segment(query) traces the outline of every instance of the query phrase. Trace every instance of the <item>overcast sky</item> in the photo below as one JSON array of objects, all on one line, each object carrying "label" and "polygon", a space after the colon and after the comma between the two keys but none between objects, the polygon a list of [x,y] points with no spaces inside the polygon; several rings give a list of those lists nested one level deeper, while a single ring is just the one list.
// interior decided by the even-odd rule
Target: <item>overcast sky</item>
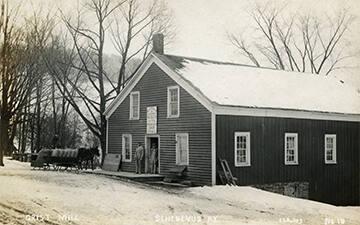
[{"label": "overcast sky", "polygon": [[[173,46],[172,51],[186,55],[193,55],[218,59],[232,60],[234,57],[233,47],[229,45],[226,36],[226,31],[233,32],[241,29],[246,31],[246,28],[252,21],[249,14],[254,7],[254,0],[169,0],[169,5],[174,11],[174,16],[176,24],[178,28],[177,41]],[[360,16],[360,0],[288,0],[288,1],[276,1],[280,3],[286,2],[288,9],[293,11],[291,13],[313,12],[315,14],[332,13],[343,7],[348,7],[351,12]],[[355,37],[353,41],[359,44],[360,34],[360,30],[359,21],[353,24],[352,36]]]},{"label": "overcast sky", "polygon": [[[254,7],[254,0],[166,0],[168,7],[172,10],[177,33],[175,41],[165,51],[170,54],[175,54],[188,56],[208,58],[217,60],[228,61],[239,61],[240,59],[226,38],[226,32],[238,32],[242,31],[246,32],[251,23],[251,18],[249,14]],[[292,13],[298,13],[309,12],[313,14],[331,14],[342,8],[348,8],[351,13],[357,16],[356,22],[352,24],[351,32],[349,36],[355,49],[360,47],[360,0],[277,0],[278,5],[286,2],[288,11]],[[34,7],[41,5],[47,5],[50,7],[57,5],[71,12],[76,6],[75,0],[32,0]],[[117,54],[110,44],[106,48],[106,52],[112,54]],[[357,77],[360,85],[360,72]]]}]

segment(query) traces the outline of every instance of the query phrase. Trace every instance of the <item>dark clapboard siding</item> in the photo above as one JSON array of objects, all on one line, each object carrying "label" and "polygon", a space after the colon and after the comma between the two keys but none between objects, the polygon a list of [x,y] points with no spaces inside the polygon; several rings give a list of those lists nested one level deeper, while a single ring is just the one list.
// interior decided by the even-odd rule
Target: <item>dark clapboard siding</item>
[{"label": "dark clapboard siding", "polygon": [[[252,117],[238,116],[229,116],[219,115],[216,117],[217,157],[226,158],[234,175],[238,178],[239,184],[244,185],[299,181],[309,182],[309,198],[315,200],[342,205],[353,204],[359,204],[359,123],[353,122],[297,119]],[[251,138],[251,166],[247,167],[234,167],[234,131],[249,131]],[[286,132],[298,133],[298,157],[299,165],[284,165],[284,136]],[[333,165],[327,165],[324,161],[324,134],[337,134],[337,164]]]},{"label": "dark clapboard siding", "polygon": [[[108,136],[109,144],[108,149],[109,153],[121,153],[122,134],[127,133],[132,134],[133,151],[133,155],[139,141],[143,143],[146,131],[146,107],[151,106],[158,106],[158,133],[160,136],[160,170],[161,174],[166,174],[169,169],[174,166],[176,161],[175,144],[175,133],[189,133],[189,158],[188,177],[196,184],[211,184],[211,113],[188,93],[180,87],[180,118],[167,118],[167,87],[177,84],[160,69],[157,65],[153,64],[132,91],[140,91],[140,120],[129,120],[129,95],[109,118],[109,127]],[[130,163],[123,163],[122,170],[131,172],[135,171],[135,165],[134,160]]]}]

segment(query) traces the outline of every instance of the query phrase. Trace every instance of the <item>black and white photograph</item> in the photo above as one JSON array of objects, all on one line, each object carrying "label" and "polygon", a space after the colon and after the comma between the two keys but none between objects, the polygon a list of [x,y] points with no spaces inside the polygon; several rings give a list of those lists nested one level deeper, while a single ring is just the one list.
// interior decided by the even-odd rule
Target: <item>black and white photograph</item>
[{"label": "black and white photograph", "polygon": [[187,224],[216,225],[360,225],[360,0],[69,0],[0,0],[0,225],[183,225]]}]

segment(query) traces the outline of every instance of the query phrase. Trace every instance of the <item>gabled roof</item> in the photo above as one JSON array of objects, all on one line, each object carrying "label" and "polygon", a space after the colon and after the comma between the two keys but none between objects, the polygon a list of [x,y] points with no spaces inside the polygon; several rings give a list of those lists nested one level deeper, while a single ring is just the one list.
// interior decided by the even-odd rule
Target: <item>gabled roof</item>
[{"label": "gabled roof", "polygon": [[220,105],[249,107],[258,108],[270,108],[300,110],[352,114],[360,114],[360,93],[351,86],[334,77],[307,73],[294,72],[249,66],[245,65],[213,61],[193,58],[165,55],[160,57],[161,60],[196,87],[208,98],[213,102]]},{"label": "gabled roof", "polygon": [[[127,87],[128,89],[132,89],[131,83],[137,84],[137,77],[141,77],[150,64],[155,63],[177,82],[183,84],[188,91],[194,95],[211,111],[217,107],[230,107],[234,112],[234,108],[280,110],[313,112],[320,113],[348,115],[360,115],[360,93],[351,86],[338,79],[331,76],[320,75],[277,70],[268,68],[260,68],[246,65],[179,56],[167,55],[161,55],[153,53],[144,63]],[[126,87],[123,92],[114,101],[108,108],[106,112],[107,118],[111,113],[111,109],[118,106],[122,95],[127,96]]]}]

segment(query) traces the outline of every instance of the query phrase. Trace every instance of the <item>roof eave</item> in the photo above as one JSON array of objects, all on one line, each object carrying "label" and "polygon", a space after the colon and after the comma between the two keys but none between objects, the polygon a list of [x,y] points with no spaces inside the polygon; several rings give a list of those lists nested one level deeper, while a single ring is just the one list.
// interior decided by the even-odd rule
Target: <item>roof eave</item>
[{"label": "roof eave", "polygon": [[143,73],[145,68],[149,66],[152,62],[152,60],[151,60],[154,56],[153,52],[152,54],[151,52],[147,58],[146,58],[137,71],[130,80],[129,82],[124,88],[109,105],[110,106],[106,107],[104,114],[107,120],[116,109],[121,102],[120,101],[124,96],[124,95],[128,96],[127,95],[128,90],[133,88],[132,85],[135,81],[137,76],[139,76],[139,74]]},{"label": "roof eave", "polygon": [[217,115],[232,115],[262,117],[271,117],[286,118],[303,119],[322,120],[345,121],[360,122],[360,114],[343,113],[331,112],[315,111],[307,110],[291,109],[277,108],[253,107],[243,106],[223,105],[217,104],[219,103],[215,103],[214,112]]}]

